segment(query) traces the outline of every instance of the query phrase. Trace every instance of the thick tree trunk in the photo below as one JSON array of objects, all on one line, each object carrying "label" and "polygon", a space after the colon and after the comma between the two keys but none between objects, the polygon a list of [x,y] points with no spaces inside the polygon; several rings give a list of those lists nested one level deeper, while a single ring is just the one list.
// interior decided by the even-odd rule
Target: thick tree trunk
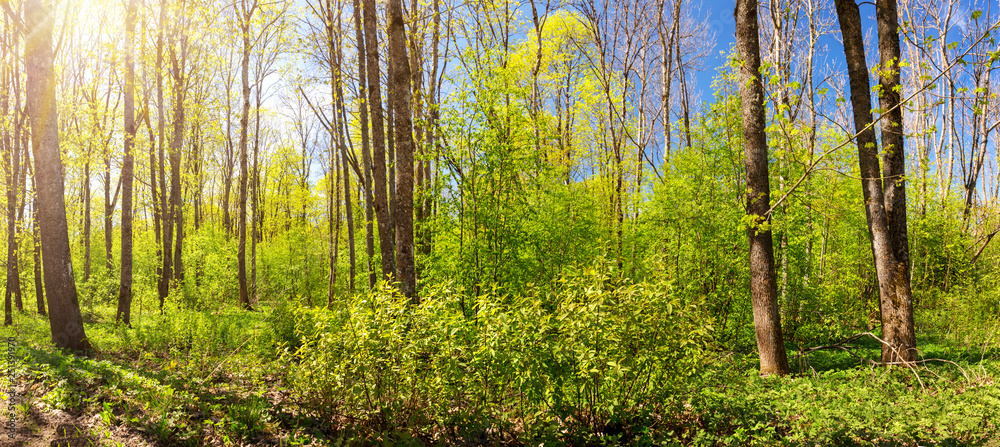
[{"label": "thick tree trunk", "polygon": [[407,52],[401,0],[389,0],[387,14],[389,21],[390,78],[392,85],[392,102],[395,118],[394,132],[397,147],[396,152],[397,190],[395,196],[395,217],[397,242],[396,247],[397,274],[403,294],[410,298],[414,304],[420,303],[416,290],[414,253],[413,210],[414,151],[413,128],[411,113],[410,69]]},{"label": "thick tree trunk", "polygon": [[760,364],[760,375],[785,375],[790,372],[782,334],[777,295],[772,235],[770,230],[769,201],[768,149],[765,130],[764,94],[760,73],[760,55],[758,31],[757,0],[737,0],[735,15],[737,50],[742,63],[739,69],[739,79],[743,125],[748,197],[747,212],[753,223],[748,229],[753,310]]},{"label": "thick tree trunk", "polygon": [[391,218],[386,184],[387,178],[385,147],[385,131],[383,125],[383,112],[379,71],[377,12],[375,0],[364,0],[363,13],[364,19],[366,66],[368,82],[368,105],[370,109],[372,136],[373,160],[373,182],[374,204],[380,241],[383,279],[389,280],[395,272],[396,267],[393,242],[394,224]]},{"label": "thick tree trunk", "polygon": [[52,43],[53,17],[41,0],[26,0],[24,9],[25,23],[29,33],[26,39],[25,55],[27,79],[27,109],[31,120],[32,138],[39,209],[38,208],[43,255],[45,288],[49,299],[49,318],[53,342],[58,347],[85,351],[90,348],[83,326],[72,269],[72,262],[65,206],[62,163],[60,156],[56,103],[56,89]]},{"label": "thick tree trunk", "polygon": [[872,119],[868,69],[866,63],[859,9],[853,0],[836,0],[837,12],[841,27],[850,82],[851,98],[859,155],[859,164],[870,237],[879,288],[880,304],[883,327],[883,337],[889,344],[882,347],[883,361],[896,357],[893,352],[903,346],[896,344],[900,337],[901,322],[896,322],[893,317],[899,313],[900,300],[897,291],[902,285],[896,283],[894,271],[897,267],[887,220],[878,155],[878,148]]},{"label": "thick tree trunk", "polygon": [[885,116],[881,122],[883,147],[884,203],[890,242],[895,261],[892,271],[892,280],[895,285],[896,298],[889,309],[891,315],[882,315],[884,327],[888,321],[893,327],[894,338],[885,339],[891,346],[883,346],[882,362],[915,361],[917,357],[913,313],[913,301],[910,280],[910,256],[909,252],[906,205],[904,133],[901,102],[899,32],[896,0],[877,0],[876,5],[878,28],[880,62],[879,79],[880,85],[879,94],[880,106]]},{"label": "thick tree trunk", "polygon": [[129,0],[126,13],[125,61],[124,112],[124,129],[125,133],[123,162],[121,174],[123,191],[122,200],[121,245],[121,268],[116,321],[131,327],[130,321],[132,296],[133,256],[133,193],[134,159],[133,152],[135,143],[136,129],[134,106],[135,88],[134,39],[138,0]]}]

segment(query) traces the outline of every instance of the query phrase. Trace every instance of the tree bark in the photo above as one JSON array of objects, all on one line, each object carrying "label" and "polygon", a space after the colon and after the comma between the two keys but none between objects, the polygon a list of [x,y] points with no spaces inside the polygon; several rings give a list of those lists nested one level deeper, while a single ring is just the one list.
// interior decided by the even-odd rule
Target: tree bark
[{"label": "tree bark", "polygon": [[242,110],[240,124],[240,161],[239,207],[238,224],[238,265],[239,299],[241,307],[248,310],[253,310],[249,297],[246,270],[247,195],[248,179],[247,153],[248,149],[248,133],[250,98],[251,89],[249,83],[249,59],[251,47],[249,34],[250,30],[250,22],[257,5],[255,0],[248,6],[248,0],[241,0],[237,7],[237,13],[242,36],[242,46],[243,50],[241,64]]},{"label": "tree bark", "polygon": [[896,300],[887,309],[892,313],[888,317],[883,315],[883,327],[889,321],[895,328],[891,331],[896,337],[887,339],[891,346],[882,346],[882,362],[915,361],[917,357],[913,313],[913,302],[910,279],[910,258],[908,242],[905,177],[905,158],[903,116],[901,104],[900,65],[900,51],[897,7],[896,0],[876,0],[876,9],[880,60],[879,79],[880,86],[879,93],[880,107],[884,116],[881,123],[883,148],[884,200],[889,240],[895,261],[892,271],[892,280],[896,288]]},{"label": "tree bark", "polygon": [[89,282],[91,266],[91,234],[92,230],[91,207],[90,170],[90,159],[92,150],[92,146],[89,142],[85,154],[83,179],[81,185],[83,193],[84,218],[83,227],[84,268],[84,283]]},{"label": "tree bark", "polygon": [[29,174],[32,184],[32,236],[33,258],[33,274],[35,290],[37,309],[38,315],[46,316],[45,292],[43,285],[42,257],[41,248],[41,238],[39,225],[38,208],[38,198],[34,171],[31,165],[28,161],[27,144],[25,146],[25,156]]},{"label": "tree bark", "polygon": [[395,121],[393,128],[396,142],[396,163],[397,179],[394,214],[397,240],[396,249],[397,275],[403,294],[411,299],[413,304],[420,303],[416,291],[414,249],[413,219],[414,143],[411,109],[410,69],[407,52],[401,0],[388,0],[387,13],[389,21],[390,78],[392,82],[392,103]]},{"label": "tree bark", "polygon": [[[18,311],[23,311],[23,305],[18,266],[19,258],[18,254],[17,221],[18,197],[19,184],[21,180],[21,157],[19,127],[11,137],[10,128],[5,126],[2,139],[2,148],[7,184],[7,263],[6,270],[7,278],[5,294],[5,326],[13,323],[10,311],[12,295]],[[13,84],[12,80],[13,66],[3,71],[4,89],[2,93],[2,111],[4,116],[10,116],[15,125],[19,119],[16,106],[11,114],[8,93],[5,86]],[[15,95],[19,95],[19,89],[15,88]]]},{"label": "tree bark", "polygon": [[163,94],[163,66],[164,32],[166,25],[166,0],[161,0],[160,5],[157,45],[156,71],[158,122],[157,126],[158,150],[156,165],[158,171],[159,191],[159,222],[161,239],[160,244],[160,262],[158,282],[159,309],[162,313],[165,300],[169,293],[170,280],[172,276],[172,247],[173,243],[171,207],[168,203],[164,164],[165,140],[165,110]]},{"label": "tree bark", "polygon": [[866,62],[859,10],[853,0],[836,0],[836,7],[842,33],[850,83],[851,98],[859,155],[859,164],[870,237],[878,282],[883,329],[883,337],[889,344],[882,347],[882,361],[892,361],[898,348],[904,348],[903,354],[911,347],[897,344],[901,340],[899,331],[903,323],[894,320],[901,305],[897,291],[901,285],[896,284],[894,271],[897,266],[887,220],[878,155],[878,148],[872,120],[869,75]]},{"label": "tree bark", "polygon": [[171,174],[170,207],[168,226],[174,226],[175,238],[175,246],[172,255],[172,274],[167,274],[174,287],[184,279],[183,259],[184,223],[181,179],[182,151],[184,138],[185,118],[185,102],[186,83],[185,68],[187,56],[187,38],[185,32],[181,29],[178,47],[171,50],[171,64],[174,90],[173,99],[173,132],[169,157]]},{"label": "tree bark", "polygon": [[735,13],[737,49],[741,62],[739,76],[748,196],[747,203],[747,215],[753,223],[747,228],[749,243],[752,300],[761,375],[785,375],[790,372],[783,340],[777,296],[772,234],[770,230],[769,201],[768,149],[765,128],[764,92],[760,74],[760,53],[758,31],[757,0],[737,0]]},{"label": "tree bark", "polygon": [[134,159],[133,153],[136,134],[136,128],[134,108],[135,69],[134,56],[135,25],[138,5],[138,0],[129,0],[126,13],[125,59],[124,114],[124,129],[125,133],[123,163],[121,174],[123,191],[122,202],[121,245],[121,268],[116,321],[131,327],[130,318],[131,312],[133,269],[133,193]]},{"label": "tree bark", "polygon": [[368,105],[370,109],[372,137],[373,161],[373,183],[374,203],[379,235],[383,279],[390,280],[396,269],[393,240],[394,224],[391,219],[387,192],[387,171],[385,149],[385,131],[383,125],[383,110],[381,100],[381,93],[378,48],[377,15],[375,0],[364,0],[363,13],[364,18],[366,66],[368,82]]},{"label": "tree bark", "polygon": [[56,101],[56,88],[52,42],[54,17],[41,0],[26,0],[24,10],[26,26],[29,31],[26,40],[25,55],[27,79],[27,108],[31,120],[32,138],[39,209],[38,208],[43,255],[45,288],[49,299],[49,316],[52,338],[57,347],[78,350],[89,350],[90,346],[84,330],[72,268],[72,262],[65,205],[62,162],[60,156]]},{"label": "tree bark", "polygon": [[358,83],[359,121],[364,178],[366,234],[366,249],[369,289],[373,288],[377,280],[377,275],[374,269],[374,202],[372,188],[372,162],[370,148],[369,130],[368,99],[365,60],[366,46],[362,29],[361,12],[361,5],[359,0],[354,0],[354,15],[358,62]]}]

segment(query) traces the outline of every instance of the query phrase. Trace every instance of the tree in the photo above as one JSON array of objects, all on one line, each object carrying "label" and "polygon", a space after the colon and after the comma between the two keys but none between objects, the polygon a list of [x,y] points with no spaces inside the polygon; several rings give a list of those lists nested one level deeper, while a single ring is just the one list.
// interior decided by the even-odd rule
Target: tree
[{"label": "tree", "polygon": [[[4,325],[12,325],[11,301],[12,295],[18,311],[23,311],[22,293],[20,282],[18,248],[18,216],[19,200],[18,195],[23,178],[21,155],[21,134],[23,130],[23,115],[21,111],[21,92],[19,56],[15,53],[18,46],[18,33],[11,27],[8,19],[3,39],[4,58],[9,61],[0,71],[0,81],[3,85],[0,94],[0,116],[12,126],[4,126],[2,137],[0,137],[0,149],[5,157],[3,161],[7,186],[7,256]],[[11,110],[11,96],[13,96],[13,110]]]},{"label": "tree", "polygon": [[738,81],[742,106],[742,120],[747,186],[747,215],[753,311],[761,375],[785,375],[790,372],[781,329],[774,262],[773,243],[770,227],[769,201],[770,191],[768,168],[769,157],[765,131],[764,91],[760,73],[760,54],[756,0],[737,0],[735,15],[737,49],[740,61]]},{"label": "tree", "polygon": [[850,94],[855,128],[857,135],[858,158],[869,232],[878,281],[884,343],[882,347],[882,362],[908,361],[915,358],[915,344],[910,344],[907,329],[912,333],[912,319],[909,324],[902,320],[904,302],[899,292],[905,285],[897,281],[902,278],[894,272],[898,267],[887,218],[881,174],[879,169],[878,148],[872,118],[868,68],[866,62],[859,9],[853,0],[836,0],[837,13],[842,33],[850,83]]},{"label": "tree", "polygon": [[40,227],[45,287],[49,302],[49,318],[53,341],[57,347],[86,351],[90,346],[84,330],[73,273],[64,195],[63,170],[59,147],[59,136],[56,109],[56,90],[52,41],[54,19],[42,0],[25,0],[25,24],[28,32],[25,44],[27,106],[31,124]]},{"label": "tree", "polygon": [[[182,10],[177,13],[169,49],[170,73],[172,78],[173,92],[172,102],[173,112],[172,124],[173,128],[169,151],[170,177],[170,193],[169,200],[165,213],[164,233],[165,251],[170,251],[172,241],[174,252],[164,258],[164,274],[167,287],[183,280],[183,255],[184,228],[181,177],[181,163],[185,124],[185,100],[188,78],[186,67],[188,56],[188,39],[186,30],[190,23],[186,16],[187,12]],[[172,260],[173,266],[165,265]]]},{"label": "tree", "polygon": [[241,76],[242,96],[242,109],[240,121],[239,159],[240,171],[239,198],[238,233],[238,266],[239,298],[240,306],[248,310],[252,310],[248,289],[246,267],[246,245],[248,169],[247,161],[249,116],[251,87],[249,81],[249,67],[251,47],[251,20],[258,6],[256,0],[241,0],[234,5],[242,42]]},{"label": "tree", "polygon": [[379,234],[383,279],[389,279],[396,269],[394,254],[394,225],[390,213],[391,204],[388,200],[386,158],[385,131],[383,125],[383,110],[381,96],[377,16],[375,0],[363,0],[363,13],[364,23],[368,102],[371,119],[371,133],[373,154],[372,159],[374,204]]},{"label": "tree", "polygon": [[910,258],[907,227],[904,131],[902,115],[900,72],[900,48],[898,24],[898,14],[896,0],[877,0],[876,12],[880,61],[879,74],[879,97],[882,116],[881,129],[883,148],[884,204],[890,243],[895,261],[892,270],[892,280],[896,287],[896,300],[889,305],[882,309],[891,313],[888,317],[883,314],[883,329],[888,321],[894,328],[890,331],[894,337],[887,338],[891,346],[882,346],[882,362],[913,361],[917,359],[913,312],[913,302],[910,279]]},{"label": "tree", "polygon": [[358,99],[359,109],[358,113],[361,141],[362,159],[364,175],[366,248],[369,288],[373,288],[377,280],[377,276],[373,266],[374,252],[374,234],[373,225],[375,217],[374,212],[374,198],[372,188],[372,162],[369,133],[369,115],[366,70],[366,46],[363,34],[361,5],[360,0],[353,0],[353,16],[355,27],[355,35],[357,44],[358,72]]},{"label": "tree", "polygon": [[122,202],[121,245],[121,266],[118,303],[116,321],[130,326],[132,292],[133,260],[133,194],[134,160],[133,150],[135,145],[136,127],[134,106],[135,92],[135,74],[134,51],[135,29],[138,0],[129,0],[126,13],[125,55],[124,128],[125,133],[123,162],[121,174],[123,191]]},{"label": "tree", "polygon": [[389,26],[390,77],[392,86],[392,105],[395,123],[393,127],[396,143],[396,163],[397,179],[395,199],[396,258],[397,270],[397,277],[401,284],[401,291],[415,304],[420,301],[416,292],[413,223],[413,188],[414,174],[413,157],[414,149],[410,81],[411,75],[407,52],[401,0],[389,0],[387,7]]}]

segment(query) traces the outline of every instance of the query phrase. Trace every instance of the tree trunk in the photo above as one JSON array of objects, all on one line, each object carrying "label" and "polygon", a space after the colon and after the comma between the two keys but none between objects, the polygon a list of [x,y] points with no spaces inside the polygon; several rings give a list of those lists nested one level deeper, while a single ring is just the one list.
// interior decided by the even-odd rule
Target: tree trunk
[{"label": "tree trunk", "polygon": [[[374,269],[374,204],[372,188],[372,164],[368,126],[369,120],[365,59],[366,49],[362,27],[361,14],[361,5],[359,0],[354,0],[355,35],[357,44],[358,68],[358,83],[359,121],[364,178],[365,206],[365,226],[367,265],[369,288],[373,288],[377,280],[377,275]],[[334,36],[330,36],[332,41]]]},{"label": "tree trunk", "polygon": [[[425,164],[428,163],[424,114],[423,68],[422,57],[423,36],[418,31],[420,27],[415,21],[419,14],[419,5],[417,0],[411,0],[410,16],[411,20],[409,38],[410,56],[410,84],[412,91],[413,152],[418,155],[419,159],[416,163],[414,174],[414,187],[416,198],[414,205],[415,222],[414,226],[416,247],[422,254],[424,250],[426,223],[427,217],[422,198],[428,194],[427,188],[428,180],[425,176]],[[539,136],[537,99],[532,99],[532,117],[536,151],[540,157],[539,144]],[[533,96],[537,97],[538,86],[537,79],[537,68],[540,62],[536,62],[533,74],[534,83]],[[537,12],[535,13],[536,30],[538,28]],[[536,60],[540,61],[540,51]]]},{"label": "tree trunk", "polygon": [[379,71],[377,20],[376,4],[375,0],[364,0],[363,14],[364,18],[366,66],[368,82],[368,105],[370,109],[373,153],[373,181],[374,205],[379,232],[383,279],[389,280],[395,272],[395,265],[393,241],[394,225],[391,219],[386,184],[385,131],[383,127],[383,110],[381,100],[381,91]]},{"label": "tree trunk", "polygon": [[842,32],[850,82],[851,98],[859,155],[859,164],[868,224],[878,283],[883,327],[883,338],[890,344],[882,346],[882,357],[884,362],[895,357],[893,353],[898,347],[900,325],[892,319],[898,312],[899,301],[894,271],[897,266],[888,226],[878,158],[878,150],[872,117],[870,91],[859,10],[853,0],[836,0],[836,6]]},{"label": "tree trunk", "polygon": [[104,199],[105,197],[103,220],[104,227],[105,265],[108,277],[112,277],[113,267],[113,257],[112,253],[113,247],[113,213],[117,197],[112,198],[111,189],[111,164],[110,141],[106,141],[104,153]]},{"label": "tree trunk", "polygon": [[172,52],[171,62],[172,66],[174,91],[173,100],[173,132],[169,159],[171,174],[170,208],[168,225],[174,226],[176,244],[172,256],[172,275],[167,275],[175,287],[184,279],[183,257],[184,223],[181,179],[182,151],[184,138],[185,118],[185,109],[184,105],[186,86],[185,68],[187,55],[187,37],[182,33],[179,42],[179,48],[175,48]]},{"label": "tree trunk", "polygon": [[896,0],[878,0],[876,4],[878,27],[880,63],[879,78],[880,85],[879,97],[882,113],[886,115],[881,122],[882,127],[884,188],[884,204],[890,242],[895,261],[892,271],[892,280],[895,285],[896,297],[891,306],[884,309],[890,311],[891,315],[883,315],[883,327],[890,321],[895,338],[887,339],[891,346],[883,346],[882,362],[915,361],[917,357],[913,315],[913,301],[910,280],[910,258],[908,242],[905,177],[905,161],[903,115],[900,100],[900,49]]},{"label": "tree trunk", "polygon": [[57,347],[78,350],[87,350],[91,347],[85,333],[79,306],[73,273],[65,205],[62,164],[60,155],[58,127],[56,108],[56,87],[52,43],[53,17],[41,0],[25,0],[24,13],[26,26],[29,31],[26,40],[25,55],[27,79],[27,109],[31,120],[32,138],[39,209],[38,208],[45,274],[44,278],[49,300],[49,318],[53,342]]},{"label": "tree trunk", "polygon": [[36,300],[38,315],[46,316],[45,294],[43,284],[42,257],[38,210],[38,198],[34,170],[28,160],[27,143],[25,146],[25,156],[28,167],[28,171],[32,184],[32,236],[33,258],[33,272]]},{"label": "tree trunk", "polygon": [[134,161],[133,152],[136,134],[136,126],[134,112],[134,91],[135,85],[134,74],[135,70],[134,55],[135,26],[138,0],[129,0],[126,13],[125,59],[124,114],[124,129],[125,133],[123,163],[121,174],[123,191],[122,202],[121,243],[121,268],[116,322],[121,322],[130,327],[131,303],[132,299],[133,239],[132,229],[133,223],[133,191]]},{"label": "tree trunk", "polygon": [[[18,311],[23,311],[23,306],[18,266],[19,259],[18,252],[17,223],[18,196],[19,184],[21,180],[21,164],[20,135],[16,130],[12,138],[9,127],[3,133],[2,141],[7,184],[7,224],[8,235],[7,266],[6,270],[7,276],[5,295],[5,325],[13,324],[10,312],[12,295],[14,297]],[[2,110],[5,116],[9,113],[9,98],[4,86]],[[10,78],[13,71],[13,66],[4,71],[4,82],[8,85],[12,83]],[[18,121],[17,110],[10,114],[12,121]]]},{"label": "tree trunk", "polygon": [[238,266],[239,298],[241,307],[248,310],[252,310],[252,305],[249,298],[246,270],[246,245],[248,168],[247,164],[249,111],[250,106],[249,59],[251,47],[249,34],[250,30],[250,21],[256,6],[255,0],[251,6],[247,6],[248,0],[241,0],[242,7],[237,7],[242,35],[243,50],[241,63],[242,109],[240,124],[240,161],[239,207],[238,224]]},{"label": "tree trunk", "polygon": [[83,229],[84,269],[84,283],[89,282],[91,266],[91,234],[92,230],[91,213],[90,165],[90,161],[92,145],[88,143],[87,149],[85,153],[83,180],[81,186],[83,193],[84,216]]},{"label": "tree trunk", "polygon": [[330,208],[328,229],[329,233],[329,259],[330,265],[328,285],[328,294],[327,307],[332,307],[334,298],[337,276],[337,270],[339,243],[340,228],[341,224],[340,203],[340,185],[341,175],[339,167],[338,151],[332,134],[331,136],[330,149],[329,171],[328,175],[332,179],[328,193],[328,203]]},{"label": "tree trunk", "polygon": [[251,247],[250,258],[250,271],[249,292],[251,297],[257,297],[258,292],[257,281],[257,244],[261,237],[260,227],[261,223],[259,208],[260,208],[260,167],[259,160],[260,138],[260,115],[262,100],[260,88],[255,91],[255,125],[254,134],[253,155],[250,167],[250,202],[251,224],[250,243]]},{"label": "tree trunk", "polygon": [[765,130],[764,92],[760,74],[760,55],[758,31],[757,0],[737,0],[735,15],[737,49],[742,63],[739,69],[739,80],[742,111],[748,196],[747,203],[747,215],[754,223],[748,227],[752,300],[761,375],[785,375],[790,372],[783,340],[777,297],[772,235],[770,230],[769,201],[768,149]]},{"label": "tree trunk", "polygon": [[169,293],[169,286],[172,275],[172,217],[171,208],[168,204],[164,164],[165,140],[165,111],[163,93],[163,64],[164,32],[166,25],[166,0],[161,0],[160,5],[157,45],[156,71],[158,122],[157,126],[158,150],[156,165],[158,172],[160,218],[158,224],[161,228],[160,263],[158,282],[159,307],[162,314],[165,299]]},{"label": "tree trunk", "polygon": [[433,0],[433,24],[431,50],[432,54],[431,60],[432,66],[429,81],[427,101],[429,105],[427,130],[425,147],[424,151],[423,174],[425,186],[421,198],[423,202],[420,206],[423,210],[423,214],[425,222],[420,233],[421,240],[419,244],[421,252],[425,256],[430,254],[432,250],[432,230],[428,221],[433,216],[433,198],[434,186],[432,172],[432,153],[436,153],[437,137],[437,125],[439,110],[437,100],[437,82],[439,69],[440,17],[440,0]]},{"label": "tree trunk", "polygon": [[395,217],[397,242],[396,247],[397,274],[403,294],[411,299],[414,304],[420,303],[416,292],[413,223],[413,188],[414,172],[413,159],[414,147],[411,111],[410,68],[408,60],[401,0],[389,0],[387,13],[389,20],[390,77],[392,86],[392,105],[395,117],[394,130],[396,145],[397,190],[395,196]]}]

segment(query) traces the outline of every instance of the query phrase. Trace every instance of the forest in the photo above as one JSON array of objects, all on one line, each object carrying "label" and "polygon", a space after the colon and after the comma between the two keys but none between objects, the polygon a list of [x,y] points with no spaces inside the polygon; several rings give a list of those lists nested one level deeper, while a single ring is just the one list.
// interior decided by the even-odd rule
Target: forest
[{"label": "forest", "polygon": [[848,445],[853,446],[1000,445],[1000,96],[1000,4],[993,0],[735,0],[735,4],[681,0],[0,0],[0,143],[4,309],[0,446],[640,445],[645,446]]}]

